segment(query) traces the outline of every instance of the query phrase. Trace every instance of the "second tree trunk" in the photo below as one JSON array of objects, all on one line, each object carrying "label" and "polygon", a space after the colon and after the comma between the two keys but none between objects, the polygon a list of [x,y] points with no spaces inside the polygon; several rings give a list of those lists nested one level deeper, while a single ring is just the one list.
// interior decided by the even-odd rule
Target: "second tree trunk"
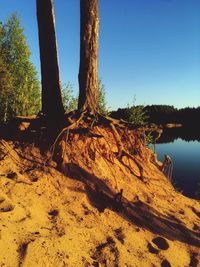
[{"label": "second tree trunk", "polygon": [[81,20],[80,53],[80,57],[79,80],[79,96],[78,109],[82,111],[86,109],[94,113],[99,112],[99,105],[98,101],[99,97],[98,80],[98,45],[99,25],[98,0],[80,0]]},{"label": "second tree trunk", "polygon": [[40,54],[41,65],[42,83],[42,112],[46,115],[48,119],[56,119],[62,117],[64,113],[64,110],[62,102],[61,91],[60,79],[59,74],[59,69],[57,51],[57,47],[55,29],[55,21],[53,4],[53,0],[37,0],[37,14],[39,34]]}]

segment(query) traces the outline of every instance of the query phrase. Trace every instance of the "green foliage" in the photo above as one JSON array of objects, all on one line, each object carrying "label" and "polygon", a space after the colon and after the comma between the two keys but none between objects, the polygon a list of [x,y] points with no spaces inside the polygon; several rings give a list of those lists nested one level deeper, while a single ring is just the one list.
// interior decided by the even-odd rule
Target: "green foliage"
[{"label": "green foliage", "polygon": [[67,84],[63,86],[62,91],[62,98],[64,107],[67,113],[68,112],[69,112],[77,109],[78,101],[78,97],[74,97],[73,94],[73,86],[69,81]]},{"label": "green foliage", "polygon": [[10,110],[11,105],[12,107],[12,102],[14,97],[12,87],[13,89],[13,81],[11,76],[7,69],[5,67],[3,63],[1,57],[0,60],[0,121],[7,121],[9,118],[9,114],[13,113],[12,112],[12,110]]},{"label": "green foliage", "polygon": [[153,137],[151,133],[147,133],[146,136],[146,141],[147,145],[149,145],[153,143]]},{"label": "green foliage", "polygon": [[128,106],[125,112],[126,116],[126,120],[133,123],[137,125],[141,125],[145,123],[147,118],[146,114],[144,110],[144,107],[141,105],[133,105],[132,107]]},{"label": "green foliage", "polygon": [[118,119],[122,119],[126,121],[130,122],[136,125],[142,125],[146,123],[147,117],[146,112],[145,114],[144,107],[141,105],[136,106],[134,105],[130,107],[129,104],[127,108],[120,109],[120,108],[116,111],[112,111],[110,115],[115,118]]},{"label": "green foliage", "polygon": [[[127,120],[128,121],[135,124],[136,125],[144,125],[146,123],[148,116],[147,116],[145,111],[144,110],[144,106],[140,105],[134,105],[132,106],[127,108],[125,114],[126,112]],[[147,145],[153,142],[153,138],[150,132],[146,135],[146,139]]]},{"label": "green foliage", "polygon": [[[112,111],[110,114],[110,116],[117,119],[121,119],[132,123],[136,125],[141,126],[147,123],[147,121],[148,117],[144,108],[145,107],[141,105],[137,105],[133,104],[132,106],[128,105],[127,108],[120,109],[120,108],[116,111]],[[150,144],[152,141],[152,137],[150,133],[146,135],[146,140],[147,144]],[[135,98],[134,101],[135,103]]]},{"label": "green foliage", "polygon": [[31,53],[27,43],[23,28],[21,26],[20,21],[17,15],[13,13],[8,19],[5,24],[1,24],[0,31],[0,47],[1,67],[4,74],[4,82],[1,77],[1,84],[3,84],[1,89],[0,102],[6,101],[6,105],[1,105],[0,110],[1,116],[0,120],[4,121],[9,119],[17,115],[30,115],[35,113],[39,111],[40,105],[40,85],[34,65],[31,63],[30,59]]},{"label": "green foliage", "polygon": [[102,82],[100,78],[99,81],[99,85],[98,83],[99,87],[99,110],[101,114],[106,115],[109,113],[106,100],[106,93],[105,86]]},{"label": "green foliage", "polygon": [[[67,84],[63,86],[62,90],[62,94],[63,104],[66,111],[67,112],[69,112],[73,110],[76,110],[78,105],[78,97],[75,97],[73,93],[74,91],[73,85],[69,82]],[[106,115],[108,114],[108,110],[106,100],[106,96],[105,85],[99,79],[99,105],[100,113]]]}]

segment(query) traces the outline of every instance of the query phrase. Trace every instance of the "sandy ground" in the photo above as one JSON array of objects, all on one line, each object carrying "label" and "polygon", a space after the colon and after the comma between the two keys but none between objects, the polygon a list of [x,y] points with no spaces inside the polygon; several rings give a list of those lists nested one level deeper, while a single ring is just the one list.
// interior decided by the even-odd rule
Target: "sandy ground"
[{"label": "sandy ground", "polygon": [[[152,154],[150,150],[143,148],[143,153],[137,156],[136,162],[125,157],[123,161],[119,161],[113,154],[117,149],[113,138],[108,134],[108,140],[102,139],[76,136],[70,140],[65,152],[64,160],[61,165],[63,174],[55,168],[55,164],[46,167],[46,155],[42,155],[39,149],[32,144],[23,145],[16,142],[0,141],[0,266],[13,267],[21,266],[28,267],[94,266],[125,267],[167,266],[179,267],[200,266],[200,202],[185,197],[177,192],[151,159]],[[123,188],[123,196],[121,202],[117,193]],[[143,174],[141,178],[138,162],[143,166]],[[105,134],[105,130],[97,129],[101,134]]]}]

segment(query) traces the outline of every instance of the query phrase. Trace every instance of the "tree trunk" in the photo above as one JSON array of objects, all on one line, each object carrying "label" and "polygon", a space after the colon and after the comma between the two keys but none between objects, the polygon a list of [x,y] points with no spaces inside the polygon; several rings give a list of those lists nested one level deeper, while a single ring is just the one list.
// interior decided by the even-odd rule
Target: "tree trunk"
[{"label": "tree trunk", "polygon": [[98,45],[99,25],[98,0],[80,0],[81,23],[80,28],[81,26],[80,39],[80,56],[79,79],[79,95],[78,110],[84,110],[86,109],[95,113],[99,111],[99,105],[98,100],[99,96],[98,81]]},{"label": "tree trunk", "polygon": [[40,56],[41,65],[42,87],[42,110],[43,114],[47,116],[48,119],[54,119],[61,118],[64,113],[64,109],[62,101],[61,91],[61,87],[59,73],[59,66],[58,61],[57,46],[55,28],[55,18],[54,13],[53,0],[37,0],[37,15],[39,34]]}]

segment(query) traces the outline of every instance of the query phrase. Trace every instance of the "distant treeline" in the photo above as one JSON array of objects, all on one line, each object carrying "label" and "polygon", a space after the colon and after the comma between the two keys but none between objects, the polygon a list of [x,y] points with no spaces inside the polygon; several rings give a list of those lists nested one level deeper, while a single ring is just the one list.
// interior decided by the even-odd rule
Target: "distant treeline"
[{"label": "distant treeline", "polygon": [[[197,126],[199,122],[200,114],[200,107],[196,108],[192,108],[188,107],[186,108],[178,109],[173,106],[167,105],[150,105],[143,107],[139,106],[143,111],[145,115],[145,121],[148,123],[154,123],[158,125],[164,125],[170,123],[178,124],[182,124],[184,126]],[[122,119],[130,121],[129,117],[134,108],[138,109],[138,105],[134,107],[130,107],[121,109],[119,109],[116,111],[112,111],[111,114],[114,118]]]},{"label": "distant treeline", "polygon": [[161,105],[150,105],[152,106],[148,106],[144,107],[144,109],[148,118],[148,122],[156,123],[156,124],[179,123],[183,125],[184,126],[197,124],[199,122],[200,114],[200,107],[196,108],[190,108],[190,107],[179,109],[173,107],[175,106]]}]

